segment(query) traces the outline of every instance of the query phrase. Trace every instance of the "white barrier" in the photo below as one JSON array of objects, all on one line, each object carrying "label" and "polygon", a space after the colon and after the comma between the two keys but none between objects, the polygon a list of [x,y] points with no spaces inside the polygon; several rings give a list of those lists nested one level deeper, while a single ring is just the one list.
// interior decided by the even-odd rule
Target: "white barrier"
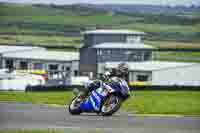
[{"label": "white barrier", "polygon": [[25,91],[26,87],[29,85],[44,85],[45,83],[45,81],[43,77],[39,75],[28,75],[24,76],[15,76],[14,78],[8,79],[1,79],[0,82],[0,90],[18,90]]}]

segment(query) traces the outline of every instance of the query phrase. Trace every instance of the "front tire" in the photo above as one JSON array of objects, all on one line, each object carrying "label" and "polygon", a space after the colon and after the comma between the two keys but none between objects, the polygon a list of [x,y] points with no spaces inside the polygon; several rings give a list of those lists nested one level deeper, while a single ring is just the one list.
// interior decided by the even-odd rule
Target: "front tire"
[{"label": "front tire", "polygon": [[75,97],[71,102],[68,108],[68,109],[70,113],[70,114],[75,115],[80,115],[81,111],[80,106],[81,103],[79,103],[81,102],[77,103],[78,97]]},{"label": "front tire", "polygon": [[123,100],[122,99],[120,96],[117,96],[113,94],[111,94],[111,95],[107,97],[103,105],[102,104],[101,112],[103,116],[110,116],[119,110],[121,106]]}]

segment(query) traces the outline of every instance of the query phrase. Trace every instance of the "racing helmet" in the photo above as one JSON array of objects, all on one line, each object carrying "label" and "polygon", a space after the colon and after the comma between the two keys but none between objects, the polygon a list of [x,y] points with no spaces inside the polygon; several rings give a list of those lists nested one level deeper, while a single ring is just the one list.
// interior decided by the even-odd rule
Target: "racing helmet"
[{"label": "racing helmet", "polygon": [[116,68],[112,69],[112,73],[111,71],[112,75],[111,73],[112,76],[122,77],[123,78],[127,76],[129,71],[129,69],[128,64],[124,63],[122,63],[118,64],[118,66]]},{"label": "racing helmet", "polygon": [[117,68],[117,72],[122,75],[127,75],[129,71],[129,68],[127,63],[121,63],[119,64],[118,64]]}]

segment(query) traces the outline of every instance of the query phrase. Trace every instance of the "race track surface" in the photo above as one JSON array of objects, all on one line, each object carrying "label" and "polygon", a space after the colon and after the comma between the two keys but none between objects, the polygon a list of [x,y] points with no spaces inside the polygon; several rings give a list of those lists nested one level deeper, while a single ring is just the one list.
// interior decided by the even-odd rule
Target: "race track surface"
[{"label": "race track surface", "polygon": [[73,116],[69,114],[67,108],[57,107],[49,107],[45,105],[20,104],[20,103],[0,103],[0,129],[11,128],[13,129],[18,128],[32,129],[39,128],[68,128],[89,129],[93,129],[97,128],[110,133],[133,133],[131,132],[138,133],[200,133],[200,117],[179,117],[175,118],[171,117],[138,117],[133,114],[131,115],[127,113],[118,113],[110,117],[105,117],[99,116],[95,114],[83,114],[79,116]]}]

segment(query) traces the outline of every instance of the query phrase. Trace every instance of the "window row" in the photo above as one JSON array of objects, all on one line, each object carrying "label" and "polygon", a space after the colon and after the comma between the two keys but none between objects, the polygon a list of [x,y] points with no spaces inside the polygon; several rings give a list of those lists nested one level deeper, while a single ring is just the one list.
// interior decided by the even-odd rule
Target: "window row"
[{"label": "window row", "polygon": [[139,52],[141,53],[124,54],[109,54],[111,55],[107,54],[99,56],[98,56],[97,60],[100,61],[145,61],[152,60],[152,53],[150,52],[141,52],[143,53]]},{"label": "window row", "polygon": [[97,50],[97,55],[100,55],[98,56],[103,55],[110,55],[117,54],[124,55],[139,54],[149,54],[150,53],[151,55],[152,51],[143,51],[129,50],[120,49],[114,50],[116,49],[111,50],[107,49],[105,50]]},{"label": "window row", "polygon": [[[4,67],[10,70],[18,69],[23,70],[33,69],[36,70],[41,70],[45,69],[45,70],[59,72],[57,71],[62,71],[71,72],[71,67],[62,65],[63,64],[48,64],[47,67],[48,68],[46,68],[45,63],[36,62],[34,63],[30,63],[27,61],[19,61],[17,62],[12,59],[6,59],[4,62],[5,66],[4,64]],[[72,75],[77,76],[78,76],[78,70],[74,70],[74,74]]]}]

